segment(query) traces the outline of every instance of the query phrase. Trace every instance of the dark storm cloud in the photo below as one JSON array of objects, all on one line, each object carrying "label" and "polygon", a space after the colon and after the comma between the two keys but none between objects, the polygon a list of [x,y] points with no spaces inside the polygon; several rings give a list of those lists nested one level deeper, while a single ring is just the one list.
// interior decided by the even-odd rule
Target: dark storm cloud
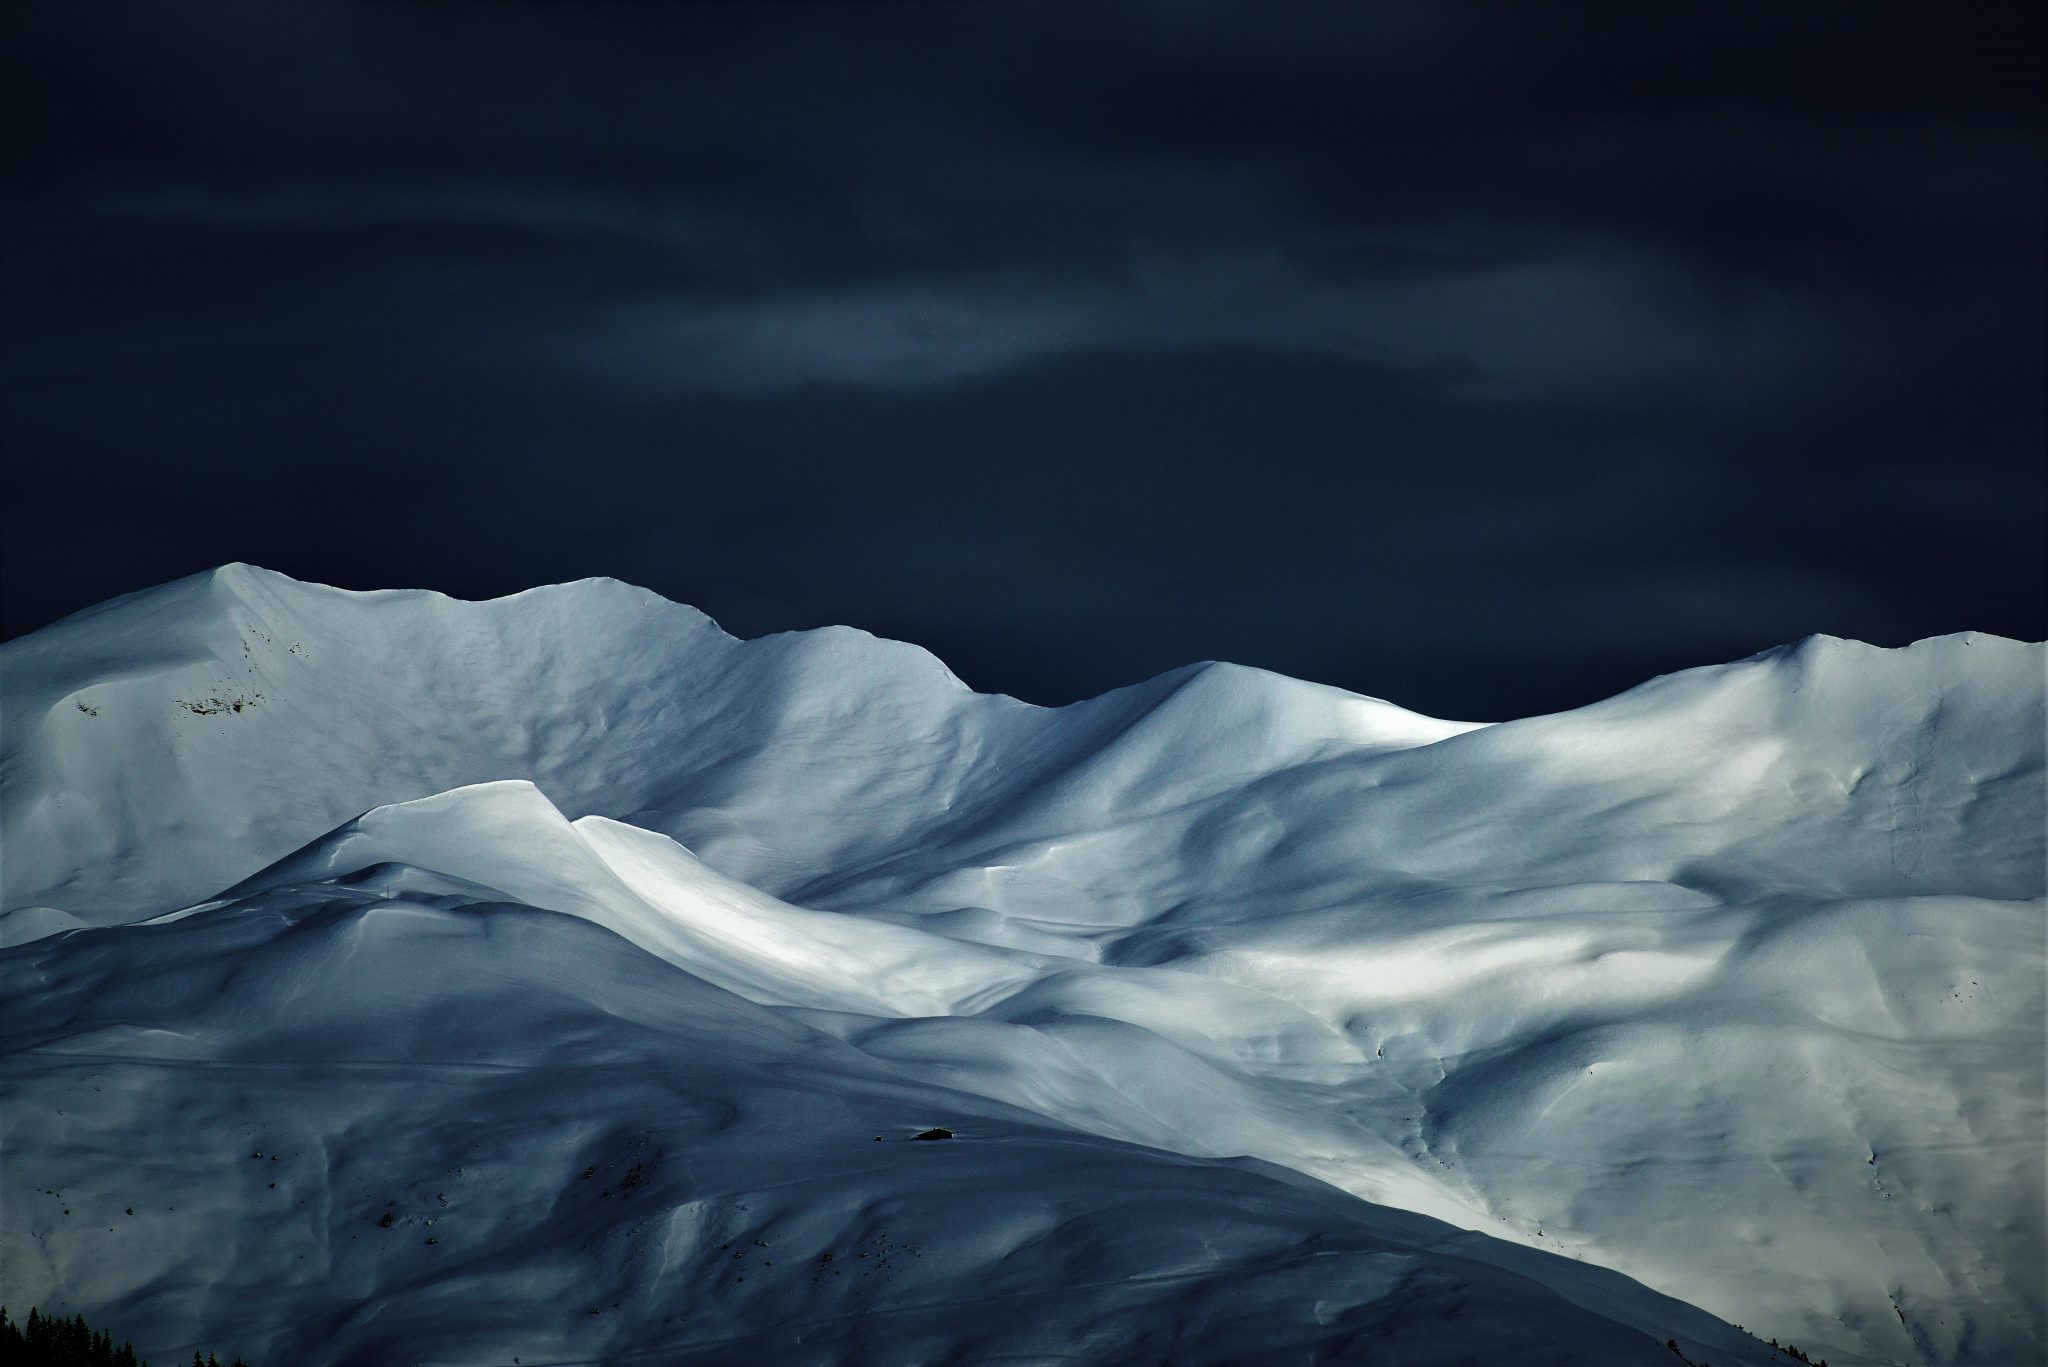
[{"label": "dark storm cloud", "polygon": [[5,628],[10,636],[109,595],[233,557],[356,587],[415,583],[478,595],[594,572],[640,581],[749,633],[841,619],[931,645],[976,685],[1055,702],[1209,655],[1262,664],[1452,714],[1501,715],[1573,703],[1677,665],[1729,657],[1816,629],[1888,642],[1964,628],[2042,633],[2045,113],[2038,6],[598,6],[594,5],[15,5],[4,10],[6,211],[0,274]]}]

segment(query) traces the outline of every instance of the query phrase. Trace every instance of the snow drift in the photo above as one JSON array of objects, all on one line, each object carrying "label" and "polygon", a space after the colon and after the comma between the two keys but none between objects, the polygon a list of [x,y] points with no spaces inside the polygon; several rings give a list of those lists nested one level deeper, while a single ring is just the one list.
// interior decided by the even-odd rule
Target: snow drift
[{"label": "snow drift", "polygon": [[0,648],[5,1125],[0,1300],[85,1310],[158,1353],[199,1340],[290,1362],[1138,1360],[1644,1362],[1773,1360],[1727,1320],[1837,1362],[2030,1362],[2043,1354],[2043,648],[1967,633],[1890,651],[1826,638],[1663,679],[1580,711],[1486,727],[1433,720],[1372,699],[1235,666],[1204,664],[1059,710],[971,693],[926,652],[841,628],[737,642],[693,610],[606,580],[469,604],[419,592],[352,594],[237,565],[113,602]]}]

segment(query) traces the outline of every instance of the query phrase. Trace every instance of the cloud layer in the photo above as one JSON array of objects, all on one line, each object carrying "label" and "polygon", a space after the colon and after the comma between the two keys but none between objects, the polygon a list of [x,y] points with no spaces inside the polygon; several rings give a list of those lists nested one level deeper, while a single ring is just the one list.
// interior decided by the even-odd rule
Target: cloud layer
[{"label": "cloud layer", "polygon": [[230,558],[351,585],[420,584],[479,594],[592,572],[639,580],[749,633],[843,619],[926,642],[977,685],[1056,702],[1211,655],[1307,674],[1439,712],[1495,716],[1570,704],[1652,673],[1820,630],[1889,642],[1962,627],[2041,635],[2048,126],[2038,7],[1385,5],[571,6],[502,4],[7,7],[0,377],[1,599],[10,636],[113,593]]}]

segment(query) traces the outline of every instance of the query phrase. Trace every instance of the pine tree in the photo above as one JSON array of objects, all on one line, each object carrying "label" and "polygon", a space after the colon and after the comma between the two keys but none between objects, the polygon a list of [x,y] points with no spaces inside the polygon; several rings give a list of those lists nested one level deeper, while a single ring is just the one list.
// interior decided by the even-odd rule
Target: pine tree
[{"label": "pine tree", "polygon": [[[25,1322],[17,1323],[0,1306],[0,1367],[149,1367],[138,1357],[130,1341],[116,1348],[110,1331],[92,1329],[81,1313],[69,1319],[43,1314],[33,1305]],[[250,1367],[239,1355],[225,1365],[212,1352],[202,1357],[195,1349],[192,1367]]]}]

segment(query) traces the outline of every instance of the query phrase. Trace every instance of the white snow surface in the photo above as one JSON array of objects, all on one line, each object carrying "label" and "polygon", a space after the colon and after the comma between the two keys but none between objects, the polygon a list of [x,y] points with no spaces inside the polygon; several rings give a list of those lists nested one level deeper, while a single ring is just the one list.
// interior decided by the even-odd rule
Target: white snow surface
[{"label": "white snow surface", "polygon": [[971,692],[925,651],[840,627],[739,642],[693,610],[605,579],[470,604],[423,592],[346,593],[237,564],[98,607],[0,649],[0,1302],[86,1313],[154,1357],[225,1348],[262,1363],[1680,1362],[1785,1362],[1760,1337],[1839,1363],[2036,1363],[2044,1357],[2044,673],[2043,647],[1968,633],[1889,650],[1827,638],[1661,679],[1579,711],[1489,726],[1437,721],[1373,699],[1236,666],[1203,664],[1058,710]]}]

